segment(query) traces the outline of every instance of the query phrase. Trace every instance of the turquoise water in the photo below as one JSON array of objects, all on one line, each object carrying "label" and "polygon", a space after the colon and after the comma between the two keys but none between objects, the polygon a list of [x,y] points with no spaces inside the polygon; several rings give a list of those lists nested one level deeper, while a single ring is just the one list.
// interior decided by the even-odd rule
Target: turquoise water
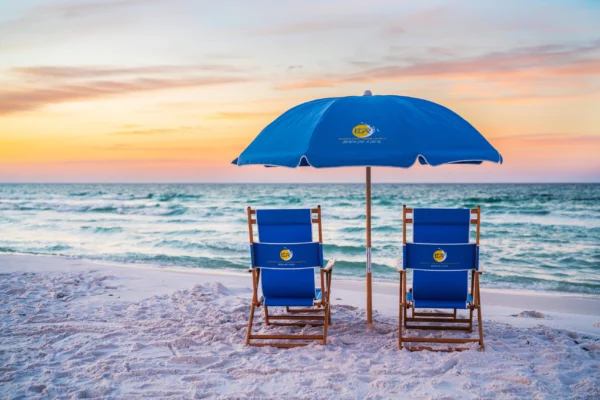
[{"label": "turquoise water", "polygon": [[[127,263],[139,263],[196,268],[247,270],[249,264],[246,207],[307,207],[322,206],[326,258],[337,257],[336,276],[364,277],[365,237],[364,184],[272,185],[112,185],[0,184],[0,253],[46,254]],[[396,260],[401,251],[402,204],[417,207],[469,207],[482,205],[481,258],[485,271],[485,287],[492,287],[600,294],[600,184],[441,184],[416,185],[378,184],[373,186],[373,271],[375,280],[397,280]]]}]

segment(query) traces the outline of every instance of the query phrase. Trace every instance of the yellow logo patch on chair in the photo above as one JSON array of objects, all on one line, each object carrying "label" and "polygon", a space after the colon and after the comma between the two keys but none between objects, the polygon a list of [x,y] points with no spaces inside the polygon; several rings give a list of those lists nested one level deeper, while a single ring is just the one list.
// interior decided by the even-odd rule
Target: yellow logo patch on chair
[{"label": "yellow logo patch on chair", "polygon": [[280,253],[280,257],[283,261],[287,261],[291,260],[293,256],[293,252],[289,250],[284,248]]},{"label": "yellow logo patch on chair", "polygon": [[441,249],[437,249],[433,254],[433,259],[437,262],[443,262],[447,257],[447,253],[443,250]]}]

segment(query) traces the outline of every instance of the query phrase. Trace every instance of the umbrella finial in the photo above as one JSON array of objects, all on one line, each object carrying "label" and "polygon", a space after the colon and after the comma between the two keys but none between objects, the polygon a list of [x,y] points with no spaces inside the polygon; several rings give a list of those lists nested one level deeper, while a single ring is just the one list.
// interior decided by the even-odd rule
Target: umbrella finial
[{"label": "umbrella finial", "polygon": [[365,90],[363,96],[372,96],[372,92],[369,90]]}]

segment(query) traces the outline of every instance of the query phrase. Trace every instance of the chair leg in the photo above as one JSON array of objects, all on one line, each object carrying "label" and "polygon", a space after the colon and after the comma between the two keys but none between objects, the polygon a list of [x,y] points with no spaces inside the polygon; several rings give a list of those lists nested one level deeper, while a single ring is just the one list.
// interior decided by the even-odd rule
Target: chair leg
[{"label": "chair leg", "polygon": [[330,310],[329,305],[328,303],[325,307],[325,316],[323,326],[323,340],[322,344],[325,345],[327,344],[327,334],[328,326],[330,315]]},{"label": "chair leg", "polygon": [[[404,327],[407,328],[408,310],[408,302],[404,305],[403,310],[403,319]],[[414,311],[412,312],[414,313]],[[413,315],[414,318],[414,314]]]},{"label": "chair leg", "polygon": [[[330,307],[331,301],[330,297],[331,291],[332,277],[332,273],[331,271],[327,273],[326,280],[327,285],[326,298],[328,306],[329,307]],[[332,323],[331,312],[329,309],[328,324],[331,325]]]},{"label": "chair leg", "polygon": [[268,311],[268,307],[266,306],[264,306],[265,316],[265,323],[268,327],[270,325]]},{"label": "chair leg", "polygon": [[481,299],[481,295],[479,283],[479,277],[480,273],[476,273],[475,276],[476,282],[475,280],[476,300],[475,304],[477,308],[478,318],[479,341],[481,351],[485,349],[483,335],[483,327],[482,314]]},{"label": "chair leg", "polygon": [[403,278],[403,274],[401,271],[399,281],[399,313],[398,336],[398,342],[399,350],[402,350],[402,340],[403,320],[403,315],[405,312],[404,301]]},{"label": "chair leg", "polygon": [[399,315],[398,336],[398,340],[399,350],[402,350],[403,346],[402,336],[403,326],[403,312],[404,304],[401,300],[400,302],[399,307]]},{"label": "chair leg", "polygon": [[255,305],[256,304],[252,303],[251,308],[249,320],[248,325],[246,340],[246,345],[249,345],[253,321],[254,315]]},{"label": "chair leg", "polygon": [[480,349],[483,350],[485,349],[483,335],[483,327],[482,314],[481,305],[479,305],[478,308],[478,315],[479,335],[479,339]]},{"label": "chair leg", "polygon": [[471,305],[470,309],[469,326],[469,332],[472,332],[473,320],[473,308]]},{"label": "chair leg", "polygon": [[457,317],[457,309],[454,309],[454,311],[453,318],[456,319]]}]

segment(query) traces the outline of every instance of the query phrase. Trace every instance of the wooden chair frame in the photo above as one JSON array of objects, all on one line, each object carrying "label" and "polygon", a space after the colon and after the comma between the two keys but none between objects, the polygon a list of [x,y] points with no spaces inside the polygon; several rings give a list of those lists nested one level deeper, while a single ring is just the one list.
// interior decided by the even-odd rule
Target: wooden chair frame
[{"label": "wooden chair frame", "polygon": [[[406,346],[402,343],[437,343],[460,344],[478,342],[480,350],[484,350],[481,301],[480,293],[479,278],[483,271],[472,269],[471,274],[471,294],[473,298],[473,303],[469,305],[469,318],[458,318],[456,308],[453,313],[421,312],[416,312],[413,304],[409,304],[406,299],[407,291],[407,271],[398,266],[400,277],[399,321],[398,340],[399,349],[406,348],[411,351],[423,350],[442,351],[456,351],[467,350],[463,348],[451,347],[447,349],[437,349],[427,346]],[[479,339],[461,338],[432,338],[410,337],[403,335],[403,329],[445,330],[473,332],[473,312],[477,310],[478,328]],[[479,246],[480,236],[481,207],[471,209],[470,225],[476,225],[476,245]],[[403,205],[403,245],[407,244],[407,224],[413,223],[413,218],[407,215],[413,213],[413,209]],[[447,325],[421,325],[424,323],[441,323]],[[412,316],[408,316],[408,309],[412,310]]]},{"label": "wooden chair frame", "polygon": [[[331,259],[325,268],[320,268],[320,276],[322,293],[321,300],[314,302],[314,308],[301,308],[293,309],[286,307],[286,315],[269,315],[268,307],[258,298],[258,288],[260,280],[260,268],[252,268],[248,271],[252,274],[253,296],[246,338],[246,345],[255,346],[269,346],[283,348],[290,348],[309,345],[311,341],[319,340],[326,346],[327,332],[328,326],[331,325],[330,299],[332,272],[336,259]],[[264,307],[265,325],[270,326],[323,326],[322,335],[285,335],[281,334],[261,335],[252,333],[254,315],[256,307]],[[318,225],[319,244],[322,244],[321,205],[311,209],[311,222]],[[256,210],[248,206],[247,210],[248,218],[249,238],[250,244],[254,243],[254,234],[253,227],[257,222],[255,218]],[[303,341],[299,343],[270,342],[264,343],[252,343],[252,340],[276,340]],[[271,322],[284,320],[292,322]]]}]

